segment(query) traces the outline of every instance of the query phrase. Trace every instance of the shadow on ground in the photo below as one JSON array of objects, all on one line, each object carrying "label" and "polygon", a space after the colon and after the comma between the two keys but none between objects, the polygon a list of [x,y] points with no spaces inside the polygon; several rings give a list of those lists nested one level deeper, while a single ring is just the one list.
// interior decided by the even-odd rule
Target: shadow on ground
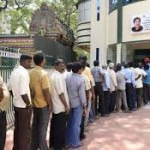
[{"label": "shadow on ground", "polygon": [[[101,118],[96,121],[88,126],[89,131],[87,132],[86,133],[86,138],[83,142],[83,147],[82,147],[77,150],[149,150],[150,136],[150,111],[149,107],[146,107],[132,113],[115,113],[113,114],[109,117],[105,118]],[[13,133],[10,129],[7,134],[7,139],[6,146],[5,150],[12,150],[12,145]]]}]

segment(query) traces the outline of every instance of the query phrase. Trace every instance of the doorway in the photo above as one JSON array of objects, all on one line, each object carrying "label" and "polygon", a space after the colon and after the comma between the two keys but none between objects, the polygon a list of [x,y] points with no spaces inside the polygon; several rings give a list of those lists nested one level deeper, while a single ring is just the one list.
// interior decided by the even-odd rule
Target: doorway
[{"label": "doorway", "polygon": [[150,49],[137,49],[135,50],[134,51],[134,61],[137,61],[140,62],[138,61],[142,62],[143,61],[145,57],[150,57]]}]

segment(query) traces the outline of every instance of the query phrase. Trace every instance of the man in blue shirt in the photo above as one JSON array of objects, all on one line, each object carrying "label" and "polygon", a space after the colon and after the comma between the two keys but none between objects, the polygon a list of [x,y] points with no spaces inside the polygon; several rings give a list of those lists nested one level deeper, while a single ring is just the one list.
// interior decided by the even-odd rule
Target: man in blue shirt
[{"label": "man in blue shirt", "polygon": [[80,139],[80,126],[82,118],[82,114],[86,112],[86,105],[87,105],[85,89],[85,81],[81,74],[83,70],[82,65],[79,63],[77,62],[73,64],[72,69],[73,74],[71,76],[67,77],[66,82],[67,87],[68,91],[69,98],[70,104],[70,109],[71,107],[69,118],[67,125],[66,134],[66,145],[72,148],[77,148],[81,146]]},{"label": "man in blue shirt", "polygon": [[102,68],[99,67],[99,61],[96,61],[96,60],[92,63],[94,64],[94,68],[91,69],[91,72],[93,76],[95,83],[95,88],[94,86],[95,94],[95,114],[98,115],[98,113],[101,113],[101,105],[104,98],[103,95],[102,83],[103,81],[103,73]]},{"label": "man in blue shirt", "polygon": [[134,72],[130,67],[129,69],[129,64],[127,63],[125,63],[123,72],[125,76],[126,80],[126,89],[127,101],[129,109],[130,110],[135,110],[135,98],[134,94],[135,82],[135,76]]},{"label": "man in blue shirt", "polygon": [[147,104],[148,102],[149,100],[150,102],[150,68],[148,64],[147,63],[144,67],[144,69],[147,74],[146,79],[145,77],[143,84],[144,82],[144,103]]}]

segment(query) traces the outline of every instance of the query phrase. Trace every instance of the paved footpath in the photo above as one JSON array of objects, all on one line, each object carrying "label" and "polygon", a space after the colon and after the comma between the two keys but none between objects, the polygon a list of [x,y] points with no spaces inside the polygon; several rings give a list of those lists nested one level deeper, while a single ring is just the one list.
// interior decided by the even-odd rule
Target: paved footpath
[{"label": "paved footpath", "polygon": [[[89,131],[85,133],[87,138],[83,141],[83,146],[80,148],[75,150],[150,150],[150,105],[132,113],[114,113],[109,117],[105,118],[101,118],[97,120],[93,123],[88,126]],[[9,130],[7,133],[6,147],[5,150],[12,150],[12,141],[13,131]]]}]

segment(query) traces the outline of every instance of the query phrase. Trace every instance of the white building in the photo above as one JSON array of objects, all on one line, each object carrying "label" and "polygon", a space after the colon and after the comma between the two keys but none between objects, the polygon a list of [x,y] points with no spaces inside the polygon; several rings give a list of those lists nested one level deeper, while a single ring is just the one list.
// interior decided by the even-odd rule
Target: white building
[{"label": "white building", "polygon": [[150,13],[149,9],[150,5],[150,0],[79,0],[78,3],[79,16],[78,31],[78,37],[77,42],[78,46],[85,49],[90,51],[91,65],[92,65],[93,60],[99,60],[104,65],[108,59],[112,60],[116,63],[128,61],[138,60],[142,60],[145,56],[150,56]]},{"label": "white building", "polygon": [[77,37],[78,35],[77,42],[78,46],[84,49],[89,50],[90,48],[90,44],[91,40],[90,35],[91,37],[91,0],[80,0],[78,4],[78,10],[79,16],[78,27],[77,31],[78,33]]}]

